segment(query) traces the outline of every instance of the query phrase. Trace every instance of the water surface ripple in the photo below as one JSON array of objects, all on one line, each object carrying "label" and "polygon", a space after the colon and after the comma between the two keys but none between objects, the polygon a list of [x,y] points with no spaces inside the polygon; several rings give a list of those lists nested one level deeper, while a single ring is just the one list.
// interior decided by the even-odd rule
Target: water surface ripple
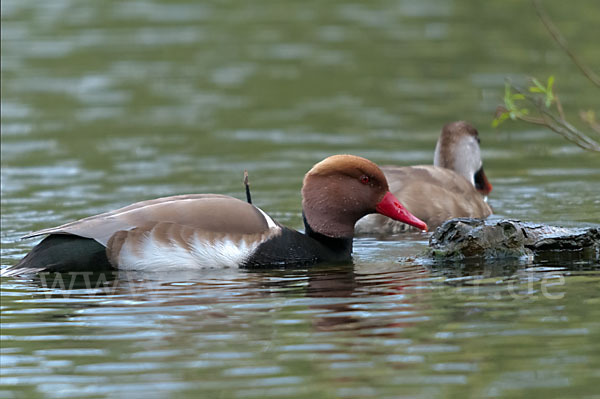
[{"label": "water surface ripple", "polygon": [[[600,225],[600,159],[543,129],[508,123],[496,131],[489,126],[497,105],[501,103],[506,76],[522,83],[528,75],[544,79],[553,73],[566,114],[577,125],[579,109],[600,110],[597,93],[545,33],[528,3],[466,0],[282,2],[119,0],[2,0],[1,38],[1,267],[16,263],[36,241],[18,239],[26,233],[157,196],[213,192],[243,198],[242,171],[249,169],[254,202],[283,224],[302,229],[300,189],[303,174],[316,162],[336,152],[363,155],[381,164],[430,164],[440,127],[449,120],[468,119],[480,130],[485,167],[494,189],[489,199],[497,217],[577,227]],[[182,274],[51,275],[2,279],[0,371],[0,398],[307,398],[514,398],[596,398],[600,369],[600,265],[574,255],[571,259],[437,264],[418,258],[429,237],[420,234],[356,239],[353,264],[294,270],[253,271],[213,270]],[[600,17],[596,0],[572,3],[549,0],[543,2],[577,53],[591,66],[600,65],[597,38],[592,33]]]}]

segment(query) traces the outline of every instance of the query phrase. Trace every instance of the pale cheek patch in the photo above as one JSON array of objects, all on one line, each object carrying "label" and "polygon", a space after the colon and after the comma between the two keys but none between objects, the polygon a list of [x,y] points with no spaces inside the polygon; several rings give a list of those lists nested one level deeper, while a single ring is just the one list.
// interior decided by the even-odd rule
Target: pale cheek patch
[{"label": "pale cheek patch", "polygon": [[244,240],[234,241],[224,238],[216,238],[211,242],[199,239],[195,234],[187,249],[174,242],[167,242],[155,239],[151,234],[145,234],[137,240],[126,240],[122,247],[118,257],[118,268],[124,270],[164,271],[173,270],[238,267],[254,252],[261,242],[254,242],[248,245]]},{"label": "pale cheek patch", "polygon": [[457,148],[455,155],[454,171],[463,176],[474,185],[474,175],[481,167],[482,163],[479,145],[474,137],[469,136],[462,138]]}]

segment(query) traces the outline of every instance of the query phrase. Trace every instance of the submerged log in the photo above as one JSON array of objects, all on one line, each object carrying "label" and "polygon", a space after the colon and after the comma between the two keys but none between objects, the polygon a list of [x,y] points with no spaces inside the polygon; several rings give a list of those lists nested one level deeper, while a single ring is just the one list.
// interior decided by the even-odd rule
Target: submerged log
[{"label": "submerged log", "polygon": [[464,218],[450,219],[436,229],[429,241],[429,255],[436,258],[459,259],[476,257],[483,258],[529,257],[544,255],[556,258],[557,254],[570,257],[578,253],[578,257],[590,260],[600,260],[600,229],[596,227],[590,228],[565,228],[525,222],[514,220],[485,220]]}]

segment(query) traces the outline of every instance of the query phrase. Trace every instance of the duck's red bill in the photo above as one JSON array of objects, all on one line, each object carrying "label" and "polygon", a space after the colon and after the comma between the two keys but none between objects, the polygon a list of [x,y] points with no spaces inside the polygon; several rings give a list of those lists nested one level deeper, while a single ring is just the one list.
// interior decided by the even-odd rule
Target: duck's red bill
[{"label": "duck's red bill", "polygon": [[393,219],[410,225],[422,230],[427,231],[427,227],[426,223],[416,217],[409,212],[391,192],[387,192],[381,201],[377,204],[376,209],[377,212]]}]

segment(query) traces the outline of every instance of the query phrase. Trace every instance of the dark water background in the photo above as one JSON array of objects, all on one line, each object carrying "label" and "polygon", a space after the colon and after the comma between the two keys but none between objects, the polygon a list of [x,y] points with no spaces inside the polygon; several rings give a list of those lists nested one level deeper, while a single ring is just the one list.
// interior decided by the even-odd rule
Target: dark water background
[{"label": "dark water background", "polygon": [[[600,156],[582,151],[553,133],[529,126],[507,123],[497,131],[489,127],[507,76],[520,83],[528,76],[556,76],[560,98],[573,121],[582,107],[600,111],[599,95],[547,35],[528,1],[481,2],[476,0],[245,2],[240,1],[2,0],[1,187],[2,265],[12,265],[34,245],[18,238],[26,233],[157,196],[210,192],[243,197],[242,171],[249,169],[254,202],[284,224],[301,229],[300,187],[303,174],[316,162],[333,153],[354,153],[381,163],[409,164],[430,163],[440,127],[449,120],[468,119],[480,129],[486,173],[495,187],[489,200],[499,219],[508,217],[571,227],[600,225]],[[425,246],[428,236],[419,234],[388,239],[362,238],[355,242],[354,265],[270,272],[208,271],[182,275],[119,275],[112,281],[57,280],[2,278],[0,398],[161,398],[165,397],[250,398],[437,398],[464,397],[597,398],[600,378],[600,276],[598,264],[579,260],[437,265],[413,259]],[[564,2],[544,2],[575,51],[598,72],[600,7],[595,0]]]}]

